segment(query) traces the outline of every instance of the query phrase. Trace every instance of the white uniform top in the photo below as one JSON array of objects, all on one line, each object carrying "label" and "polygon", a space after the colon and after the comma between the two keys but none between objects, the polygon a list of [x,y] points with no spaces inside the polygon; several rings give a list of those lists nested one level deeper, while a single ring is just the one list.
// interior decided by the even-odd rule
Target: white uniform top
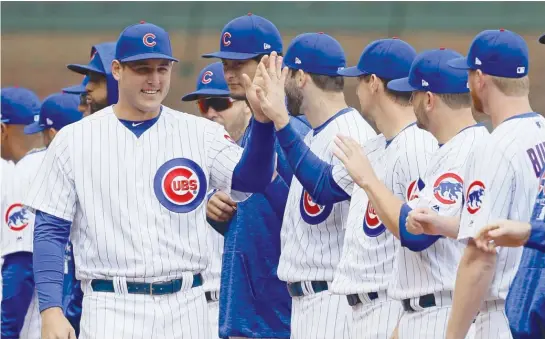
[{"label": "white uniform top", "polygon": [[221,125],[199,117],[176,111],[164,106],[156,123],[138,137],[120,122],[110,106],[61,130],[48,148],[42,168],[26,200],[26,205],[66,220],[74,220],[71,231],[71,239],[75,249],[76,279],[110,279],[114,277],[124,277],[129,281],[160,281],[189,276],[204,270],[208,262],[207,225],[205,218],[206,196],[209,187],[223,190],[235,200],[247,194],[233,194],[231,183],[233,171],[244,150],[235,144]]},{"label": "white uniform top", "polygon": [[224,244],[224,237],[215,230],[209,225],[207,225],[207,235],[208,253],[210,254],[207,267],[202,273],[203,279],[203,289],[206,291],[219,291],[220,287],[221,277],[222,259]]},{"label": "white uniform top", "polygon": [[[466,176],[467,188],[465,192],[465,204],[462,213],[458,239],[467,239],[473,237],[481,228],[498,219],[508,219],[529,222],[538,190],[540,171],[545,165],[545,119],[537,113],[527,113],[510,118],[499,125],[490,135],[486,142],[480,143],[476,149],[467,170]],[[509,290],[509,286],[517,270],[522,252],[522,248],[499,248],[495,274],[486,300],[505,299]]]},{"label": "white uniform top", "polygon": [[23,200],[31,186],[37,174],[42,170],[41,165],[45,155],[45,148],[29,151],[13,168],[7,190],[3,195],[5,195],[5,209],[3,213],[2,242],[2,256],[18,252],[33,252],[33,238],[35,214],[23,207]]},{"label": "white uniform top", "polygon": [[[335,269],[340,257],[344,236],[344,231],[343,227],[348,213],[349,201],[345,201],[330,205],[322,206],[315,204],[310,196],[303,188],[298,179],[293,177],[290,187],[281,232],[281,253],[278,269],[278,275],[281,280],[289,282],[308,281],[332,281]],[[338,133],[350,136],[362,145],[369,139],[375,137],[376,133],[355,109],[341,111],[321,126],[311,131],[305,136],[304,141],[315,155],[323,161],[334,165],[342,163],[332,154],[335,146],[334,139]]]},{"label": "white uniform top", "polygon": [[[359,187],[355,186],[351,201],[350,210],[348,218],[347,228],[352,229],[348,233],[341,263],[338,268],[332,290],[337,293],[342,294],[365,293],[383,291],[387,289],[393,274],[396,254],[400,246],[398,240],[386,228],[379,219],[364,190]],[[386,186],[395,196],[404,201],[415,193],[416,183],[417,178],[423,174],[431,155],[437,148],[437,141],[430,133],[419,128],[413,122],[386,144],[386,148],[375,159],[371,159],[376,173]]]},{"label": "white uniform top", "polygon": [[[435,152],[429,162],[425,175],[418,180],[419,186],[418,197],[408,203],[411,208],[423,207],[432,209],[441,215],[448,216],[459,216],[463,205],[464,177],[468,159],[475,146],[489,135],[488,131],[483,125],[475,125],[461,131]],[[419,252],[414,252],[407,248],[401,247],[397,257],[398,262],[396,275],[395,275],[389,292],[392,297],[399,300],[417,297],[432,293],[443,291],[453,291],[457,268],[465,245],[455,240],[447,238],[441,238],[427,249]]]}]

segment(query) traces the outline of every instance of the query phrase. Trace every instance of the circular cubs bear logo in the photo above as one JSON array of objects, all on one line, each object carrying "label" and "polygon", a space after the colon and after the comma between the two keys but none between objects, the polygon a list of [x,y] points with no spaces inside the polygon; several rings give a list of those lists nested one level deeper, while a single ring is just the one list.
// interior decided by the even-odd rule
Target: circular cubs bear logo
[{"label": "circular cubs bear logo", "polygon": [[467,191],[466,202],[467,206],[467,210],[470,214],[474,214],[479,211],[482,205],[482,199],[485,193],[485,186],[482,182],[477,180],[471,183]]},{"label": "circular cubs bear logo", "polygon": [[206,194],[207,185],[205,174],[198,164],[191,160],[183,158],[177,158],[168,161],[159,168],[154,179],[154,188],[155,194],[161,204],[170,211],[178,213],[187,213],[197,208],[202,202]]},{"label": "circular cubs bear logo", "polygon": [[6,211],[5,218],[5,223],[11,230],[16,231],[21,231],[27,227],[29,223],[29,218],[30,216],[27,210],[23,206],[23,205],[19,203],[15,203],[8,207]]},{"label": "circular cubs bear logo", "polygon": [[363,225],[363,229],[365,234],[370,237],[376,237],[382,234],[386,229],[382,222],[379,218],[371,203],[372,202],[368,202],[367,208],[365,214]]},{"label": "circular cubs bear logo", "polygon": [[326,220],[330,214],[332,210],[333,205],[329,205],[323,206],[317,204],[313,201],[311,196],[305,191],[303,191],[300,201],[300,211],[303,219],[306,223],[314,225],[318,224]]},{"label": "circular cubs bear logo", "polygon": [[433,192],[436,199],[443,204],[450,205],[455,204],[463,195],[463,179],[455,173],[445,173],[437,178],[434,184]]}]

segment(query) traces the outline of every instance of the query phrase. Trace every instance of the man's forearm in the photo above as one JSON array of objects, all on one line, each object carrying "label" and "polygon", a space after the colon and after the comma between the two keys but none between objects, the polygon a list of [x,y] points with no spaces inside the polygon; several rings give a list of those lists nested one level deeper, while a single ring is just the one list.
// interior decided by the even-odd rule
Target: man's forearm
[{"label": "man's forearm", "polygon": [[439,215],[438,217],[443,221],[440,224],[436,225],[440,235],[453,239],[457,239],[459,231],[460,219],[458,216],[443,216]]},{"label": "man's forearm", "polygon": [[466,335],[486,296],[494,276],[496,261],[496,252],[490,253],[486,253],[478,249],[471,239],[469,243],[465,250],[459,265],[455,286],[452,310],[449,318],[447,330],[447,339],[464,339]]},{"label": "man's forearm", "polygon": [[399,231],[399,221],[400,211],[403,204],[403,201],[396,197],[376,176],[365,185],[360,185],[366,192],[371,203],[377,214],[382,222],[395,237],[399,239],[400,238]]}]

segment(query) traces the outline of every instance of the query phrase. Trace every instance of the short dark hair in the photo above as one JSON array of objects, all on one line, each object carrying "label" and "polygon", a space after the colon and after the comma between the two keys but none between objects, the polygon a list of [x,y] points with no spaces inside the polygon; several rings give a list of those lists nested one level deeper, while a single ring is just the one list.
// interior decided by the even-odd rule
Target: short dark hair
[{"label": "short dark hair", "polygon": [[[344,76],[331,76],[312,73],[308,73],[316,86],[320,89],[327,92],[343,92],[344,88]],[[290,68],[291,74],[292,79],[298,70]]]},{"label": "short dark hair", "polygon": [[[397,104],[404,107],[411,106],[411,100],[412,92],[402,92],[390,90],[387,86],[392,79],[381,78],[381,77],[375,75],[382,83],[384,87],[385,92],[388,97]],[[362,75],[363,80],[367,83],[370,81],[371,75]]]},{"label": "short dark hair", "polygon": [[448,107],[453,110],[471,107],[471,96],[469,92],[465,93],[445,94],[436,94],[445,104]]}]

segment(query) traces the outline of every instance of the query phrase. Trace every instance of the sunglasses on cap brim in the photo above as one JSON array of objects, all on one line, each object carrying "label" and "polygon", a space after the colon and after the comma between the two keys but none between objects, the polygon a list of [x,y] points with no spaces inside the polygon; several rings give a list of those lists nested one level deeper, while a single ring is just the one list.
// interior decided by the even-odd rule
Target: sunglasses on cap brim
[{"label": "sunglasses on cap brim", "polygon": [[201,113],[206,114],[210,108],[213,108],[215,111],[220,112],[228,109],[232,107],[233,103],[233,99],[229,97],[210,97],[208,98],[201,98],[197,100],[197,104]]}]

